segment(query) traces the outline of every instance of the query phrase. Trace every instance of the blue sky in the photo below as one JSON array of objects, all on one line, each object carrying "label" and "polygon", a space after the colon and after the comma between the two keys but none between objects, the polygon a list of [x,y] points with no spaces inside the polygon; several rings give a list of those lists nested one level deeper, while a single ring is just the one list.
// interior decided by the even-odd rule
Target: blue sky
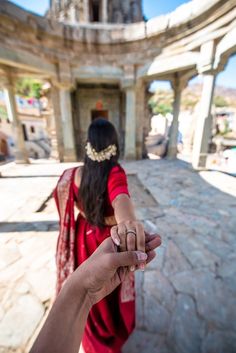
[{"label": "blue sky", "polygon": [[[143,10],[145,15],[148,19],[162,14],[165,14],[173,10],[180,5],[188,1],[184,0],[168,0],[143,0]],[[43,15],[47,9],[49,5],[49,0],[11,0],[11,2],[13,2],[18,5],[23,7],[33,12]]]},{"label": "blue sky", "polygon": [[[144,15],[149,19],[153,17],[168,13],[172,11],[177,7],[184,3],[189,2],[185,0],[143,0],[143,7]],[[225,70],[217,75],[217,84],[219,85],[236,88],[236,55],[230,59]],[[14,3],[40,15],[44,15],[44,14],[47,9],[49,5],[49,0],[10,0]],[[163,85],[163,88],[167,86],[166,83],[162,84],[159,85]]]}]

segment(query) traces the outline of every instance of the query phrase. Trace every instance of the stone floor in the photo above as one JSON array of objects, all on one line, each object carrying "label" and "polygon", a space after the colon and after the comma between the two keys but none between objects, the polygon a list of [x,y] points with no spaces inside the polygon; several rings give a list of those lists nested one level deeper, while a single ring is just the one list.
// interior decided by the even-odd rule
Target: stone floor
[{"label": "stone floor", "polygon": [[[131,162],[124,165],[129,175],[130,188],[139,217],[150,231],[156,230],[162,235],[163,243],[156,258],[143,273],[136,273],[137,298],[137,327],[124,348],[124,353],[236,353],[236,216],[236,179],[220,172],[193,172],[189,164],[179,161],[173,162],[162,160],[146,161]],[[1,170],[0,187],[1,200],[0,219],[0,353],[21,352],[27,353],[44,320],[54,294],[55,274],[54,256],[57,234],[57,214],[52,200],[50,196],[58,177],[68,164],[47,163],[43,161],[29,166],[17,166],[13,163]]]}]

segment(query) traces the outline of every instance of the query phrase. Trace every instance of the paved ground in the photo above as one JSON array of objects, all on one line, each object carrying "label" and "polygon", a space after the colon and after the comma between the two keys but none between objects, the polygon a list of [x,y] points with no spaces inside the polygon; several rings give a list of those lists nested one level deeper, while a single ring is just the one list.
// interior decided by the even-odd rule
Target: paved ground
[{"label": "paved ground", "polygon": [[[236,204],[236,179],[220,172],[206,172],[196,173],[184,162],[154,161],[145,160],[126,164],[131,191],[134,197],[138,215],[150,230],[157,229],[163,239],[163,244],[155,260],[144,273],[136,273],[137,297],[137,328],[124,349],[124,353],[196,353],[236,353],[236,220],[235,216]],[[45,203],[50,195],[60,172],[69,165],[44,163],[26,166],[5,165],[0,180],[1,205],[0,214],[0,353],[27,352],[45,317],[54,292],[55,276],[54,254],[57,235],[57,216],[52,199]]]}]

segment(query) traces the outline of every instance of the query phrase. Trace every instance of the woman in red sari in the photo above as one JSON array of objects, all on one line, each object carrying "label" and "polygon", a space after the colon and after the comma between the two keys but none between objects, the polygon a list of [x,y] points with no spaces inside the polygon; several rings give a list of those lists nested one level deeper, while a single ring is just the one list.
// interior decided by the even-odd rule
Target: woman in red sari
[{"label": "woman in red sari", "polygon": [[[112,234],[114,240],[120,247],[120,251],[135,250],[145,251],[145,237],[143,227],[136,219],[132,203],[130,199],[125,171],[118,163],[119,155],[119,147],[117,134],[113,125],[105,119],[97,119],[89,126],[85,157],[83,166],[66,170],[60,178],[54,194],[60,218],[60,232],[58,240],[56,257],[57,263],[57,292],[59,292],[67,277],[84,261],[91,255],[103,240]],[[82,342],[85,353],[120,353],[123,345],[135,327],[135,315],[134,268],[130,268],[130,275],[115,291],[92,307],[87,322]],[[141,269],[144,269],[145,264],[141,264]]]}]

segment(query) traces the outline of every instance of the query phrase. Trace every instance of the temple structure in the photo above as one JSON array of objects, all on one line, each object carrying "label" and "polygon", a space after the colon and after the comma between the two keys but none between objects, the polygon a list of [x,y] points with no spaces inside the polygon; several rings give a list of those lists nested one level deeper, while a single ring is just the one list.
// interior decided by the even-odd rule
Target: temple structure
[{"label": "temple structure", "polygon": [[47,14],[47,18],[56,19],[56,20],[73,24],[80,23],[91,23],[95,22],[106,23],[130,23],[139,22],[143,20],[142,11],[142,7],[141,0],[71,0],[51,0],[50,4],[50,8]]},{"label": "temple structure", "polygon": [[20,8],[8,1],[4,0],[0,3],[0,68],[1,86],[7,91],[9,115],[14,123],[16,134],[19,160],[26,160],[22,131],[15,107],[14,96],[15,79],[21,76],[42,78],[51,82],[51,102],[54,112],[54,123],[59,159],[65,161],[75,161],[81,157],[87,129],[91,121],[98,116],[103,116],[114,123],[120,135],[124,158],[142,158],[144,151],[144,139],[148,132],[149,122],[147,115],[147,89],[152,80],[167,80],[171,82],[174,92],[174,117],[171,127],[168,155],[171,159],[177,155],[178,120],[182,91],[192,77],[201,74],[203,78],[203,88],[201,106],[195,130],[195,138],[193,152],[193,167],[204,168],[206,160],[211,129],[211,106],[216,76],[223,69],[229,58],[236,50],[236,0],[194,0],[183,5],[170,14],[152,19],[146,22],[142,20],[141,1],[106,0],[98,1],[79,0],[69,1],[51,1],[50,9],[45,17],[36,16]]}]

